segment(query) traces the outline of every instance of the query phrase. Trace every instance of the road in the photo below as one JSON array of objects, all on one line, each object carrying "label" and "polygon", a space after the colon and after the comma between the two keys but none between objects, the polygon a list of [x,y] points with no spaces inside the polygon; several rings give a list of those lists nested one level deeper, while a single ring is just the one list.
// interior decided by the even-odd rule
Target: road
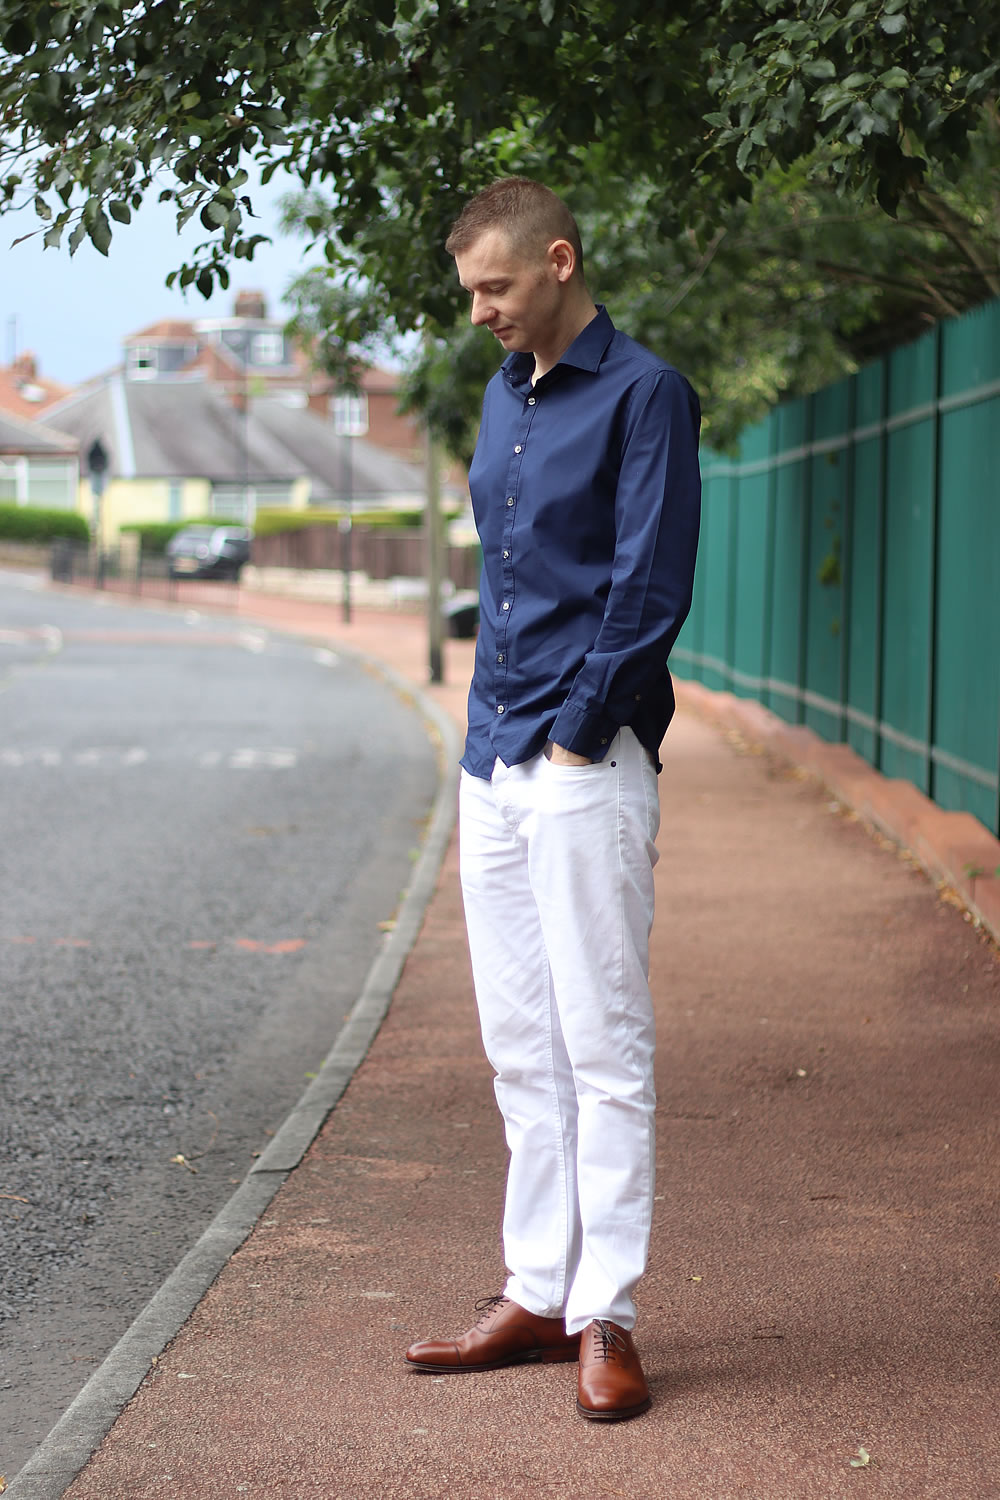
[{"label": "road", "polygon": [[0,1473],[14,1474],[233,1190],[321,1064],[357,994],[405,886],[436,787],[435,755],[415,710],[380,679],[335,653],[234,621],[47,591],[35,577],[7,572],[0,582]]}]

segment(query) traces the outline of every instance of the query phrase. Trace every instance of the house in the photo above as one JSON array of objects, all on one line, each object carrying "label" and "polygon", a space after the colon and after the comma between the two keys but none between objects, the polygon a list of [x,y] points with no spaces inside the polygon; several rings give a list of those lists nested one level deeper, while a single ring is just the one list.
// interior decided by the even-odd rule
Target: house
[{"label": "house", "polygon": [[423,471],[361,439],[338,436],[331,421],[275,395],[251,396],[242,410],[217,388],[195,373],[135,382],[117,373],[68,398],[53,409],[52,420],[75,438],[83,455],[99,440],[109,460],[99,517],[87,480],[82,505],[108,543],[126,522],[195,520],[210,516],[251,522],[259,509],[290,509],[347,504],[418,507],[423,501]]},{"label": "house", "polygon": [[41,376],[38,369],[36,356],[26,350],[7,367],[0,367],[0,411],[31,421],[41,419],[47,408],[67,395],[71,388]]},{"label": "house", "polygon": [[78,443],[72,435],[0,408],[0,504],[32,505],[52,509],[76,509],[79,486]]},{"label": "house", "polygon": [[[269,317],[263,293],[243,290],[236,296],[232,317],[200,320],[162,320],[132,334],[124,341],[125,375],[129,381],[146,381],[198,373],[240,408],[250,396],[282,395],[290,405],[302,405],[320,417],[334,417],[344,394],[332,378],[315,370],[279,321]],[[422,462],[425,434],[416,418],[398,413],[399,379],[394,373],[372,366],[362,372],[360,392],[348,398],[358,423],[371,443],[411,462]]]},{"label": "house", "polygon": [[251,522],[260,509],[355,505],[418,508],[423,502],[422,432],[413,419],[397,414],[397,381],[388,371],[368,370],[360,396],[342,396],[328,378],[315,373],[279,323],[269,318],[261,294],[241,292],[231,318],[192,321],[169,319],[147,326],[125,340],[123,366],[80,387],[51,407],[51,421],[75,439],[83,456],[99,441],[108,459],[105,491],[98,507],[87,479],[81,488],[81,507],[109,543],[125,522],[194,520],[209,516]]}]

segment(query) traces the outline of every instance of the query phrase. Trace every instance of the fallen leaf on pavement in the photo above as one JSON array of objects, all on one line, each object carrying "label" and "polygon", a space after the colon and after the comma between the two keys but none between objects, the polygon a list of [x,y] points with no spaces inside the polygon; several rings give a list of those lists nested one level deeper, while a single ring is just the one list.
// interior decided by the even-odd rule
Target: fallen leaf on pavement
[{"label": "fallen leaf on pavement", "polygon": [[849,1462],[852,1467],[857,1468],[867,1467],[871,1463],[870,1455],[864,1447],[860,1446],[857,1451],[858,1456],[850,1458]]}]

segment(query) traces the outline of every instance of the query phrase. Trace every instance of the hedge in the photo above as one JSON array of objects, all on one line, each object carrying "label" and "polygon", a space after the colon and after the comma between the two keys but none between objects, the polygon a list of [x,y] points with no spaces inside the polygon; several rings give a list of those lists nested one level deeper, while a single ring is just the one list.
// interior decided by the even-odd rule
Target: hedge
[{"label": "hedge", "polygon": [[119,528],[122,533],[131,533],[139,536],[142,553],[148,555],[164,554],[167,544],[174,535],[190,526],[215,526],[233,524],[218,517],[204,517],[206,518],[177,520],[165,522],[147,522],[125,523]]},{"label": "hedge", "polygon": [[0,539],[34,543],[44,543],[60,536],[83,542],[89,541],[89,529],[86,519],[79,512],[57,509],[48,509],[27,505],[0,504]]},{"label": "hedge", "polygon": [[[255,534],[261,536],[293,531],[314,525],[337,525],[347,512],[340,510],[322,510],[317,508],[298,511],[262,509],[258,511],[254,523]],[[378,509],[366,510],[356,507],[351,510],[352,524],[396,530],[422,527],[424,522],[424,509]]]}]

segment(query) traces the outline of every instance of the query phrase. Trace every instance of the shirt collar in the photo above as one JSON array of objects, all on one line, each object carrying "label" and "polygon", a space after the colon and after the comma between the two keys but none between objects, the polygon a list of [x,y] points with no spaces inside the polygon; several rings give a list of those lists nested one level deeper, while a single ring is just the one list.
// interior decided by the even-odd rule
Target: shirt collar
[{"label": "shirt collar", "polygon": [[[603,304],[597,304],[597,315],[588,323],[563,354],[555,366],[542,379],[546,379],[562,366],[567,365],[596,374],[606,350],[615,332],[615,327]],[[534,366],[533,354],[515,352],[508,356],[501,368],[508,383],[515,386],[522,385],[530,379]]]}]

